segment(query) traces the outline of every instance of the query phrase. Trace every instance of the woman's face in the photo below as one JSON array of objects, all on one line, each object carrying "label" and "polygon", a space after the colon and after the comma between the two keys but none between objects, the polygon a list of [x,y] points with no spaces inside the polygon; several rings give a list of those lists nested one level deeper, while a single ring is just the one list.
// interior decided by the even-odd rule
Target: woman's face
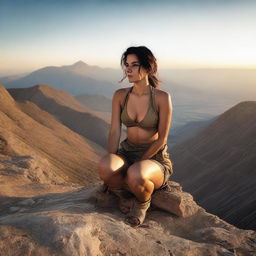
[{"label": "woman's face", "polygon": [[[148,75],[146,70],[141,66],[139,60],[135,54],[128,54],[126,60],[127,61],[123,64],[125,65],[124,69],[130,83],[131,82],[135,82],[139,81],[143,79]],[[139,68],[140,66],[140,70],[139,72]]]}]

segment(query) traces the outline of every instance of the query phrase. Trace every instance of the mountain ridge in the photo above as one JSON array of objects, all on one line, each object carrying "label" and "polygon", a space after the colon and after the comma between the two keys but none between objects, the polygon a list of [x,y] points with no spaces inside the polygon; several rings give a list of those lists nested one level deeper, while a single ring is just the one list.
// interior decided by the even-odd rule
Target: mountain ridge
[{"label": "mountain ridge", "polygon": [[66,92],[57,90],[47,85],[36,85],[36,86],[25,88],[18,88],[8,89],[13,98],[18,101],[28,100],[38,105],[42,109],[48,112],[53,115],[56,119],[77,133],[104,147],[106,146],[107,140],[107,135],[109,124],[106,118],[102,118],[98,116],[95,112],[87,108],[77,100],[71,95]]},{"label": "mountain ridge", "polygon": [[255,155],[256,149],[256,118],[255,114],[256,110],[256,101],[241,102],[226,111],[213,122],[192,138],[176,146],[172,150],[172,155],[175,168],[174,178],[183,185],[185,189],[193,195],[198,203],[202,205],[205,209],[231,223],[242,228],[256,228],[255,218],[251,216],[256,210],[252,208],[256,203],[255,181],[256,179],[256,159]]}]

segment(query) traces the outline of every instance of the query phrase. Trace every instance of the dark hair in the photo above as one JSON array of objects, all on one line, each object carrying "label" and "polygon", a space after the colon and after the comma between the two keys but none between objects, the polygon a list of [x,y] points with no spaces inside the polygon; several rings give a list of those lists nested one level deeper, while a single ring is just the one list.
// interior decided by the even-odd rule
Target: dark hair
[{"label": "dark hair", "polygon": [[[156,77],[157,73],[157,61],[153,54],[147,47],[143,46],[134,46],[127,48],[125,52],[122,55],[120,64],[122,68],[124,68],[128,54],[135,54],[139,60],[141,65],[148,73],[148,77],[150,85],[156,88],[159,88],[159,79]],[[120,83],[125,79],[127,75],[126,75],[124,70],[124,77],[118,82]],[[139,73],[140,71],[140,66],[139,68]]]}]

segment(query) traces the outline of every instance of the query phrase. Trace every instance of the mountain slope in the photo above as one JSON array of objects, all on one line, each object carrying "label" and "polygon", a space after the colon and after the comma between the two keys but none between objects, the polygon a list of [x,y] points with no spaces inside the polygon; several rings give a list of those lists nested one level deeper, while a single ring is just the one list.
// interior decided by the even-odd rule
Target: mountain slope
[{"label": "mountain slope", "polygon": [[249,101],[240,103],[225,112],[210,125],[191,139],[175,147],[172,151],[172,156],[174,164],[174,174],[173,178],[178,180],[183,185],[185,189],[192,193],[198,203],[202,205],[205,209],[238,226],[244,228],[256,228],[256,221],[255,217],[256,211],[256,143],[256,101]]},{"label": "mountain slope", "polygon": [[98,174],[95,172],[100,156],[105,153],[104,149],[91,141],[79,135],[60,123],[51,115],[47,112],[41,109],[33,103],[28,101],[24,102],[16,102],[2,85],[0,85],[0,155],[15,156],[30,155],[39,159],[47,159],[51,165],[51,171],[61,178],[61,179],[86,185],[98,180]]},{"label": "mountain slope", "polygon": [[175,127],[172,129],[168,138],[168,143],[170,146],[171,147],[175,145],[181,144],[183,142],[193,137],[207,126],[217,118],[213,118],[213,119],[201,121],[195,121],[189,122],[182,126],[176,127]]},{"label": "mountain slope", "polygon": [[45,85],[38,85],[28,88],[22,88],[8,89],[9,92],[15,100],[20,101],[28,100],[34,103],[44,110],[48,112],[53,115],[56,119],[77,133],[87,138],[104,147],[107,145],[107,140],[109,125],[107,122],[107,116],[103,119],[97,116],[97,114],[87,108],[72,96],[65,92],[57,90],[49,86]]},{"label": "mountain slope", "polygon": [[111,98],[106,97],[102,95],[92,95],[84,94],[82,95],[78,95],[75,97],[79,102],[83,104],[89,108],[93,110],[104,112],[111,112],[112,107],[112,103]]}]

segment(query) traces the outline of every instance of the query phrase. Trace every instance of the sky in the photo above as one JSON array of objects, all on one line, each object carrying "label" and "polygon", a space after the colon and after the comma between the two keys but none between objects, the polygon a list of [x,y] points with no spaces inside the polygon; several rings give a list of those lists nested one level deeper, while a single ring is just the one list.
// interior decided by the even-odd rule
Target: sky
[{"label": "sky", "polygon": [[159,68],[176,68],[180,69],[193,68],[256,68],[256,14],[256,1],[251,0],[179,0],[175,1],[169,0],[150,1],[128,0],[78,0],[0,0],[0,76],[34,71],[45,66],[53,66],[70,65],[80,60],[90,65],[95,65],[103,67],[120,68],[120,59],[123,52],[130,46],[144,45],[151,49],[158,61]]}]

